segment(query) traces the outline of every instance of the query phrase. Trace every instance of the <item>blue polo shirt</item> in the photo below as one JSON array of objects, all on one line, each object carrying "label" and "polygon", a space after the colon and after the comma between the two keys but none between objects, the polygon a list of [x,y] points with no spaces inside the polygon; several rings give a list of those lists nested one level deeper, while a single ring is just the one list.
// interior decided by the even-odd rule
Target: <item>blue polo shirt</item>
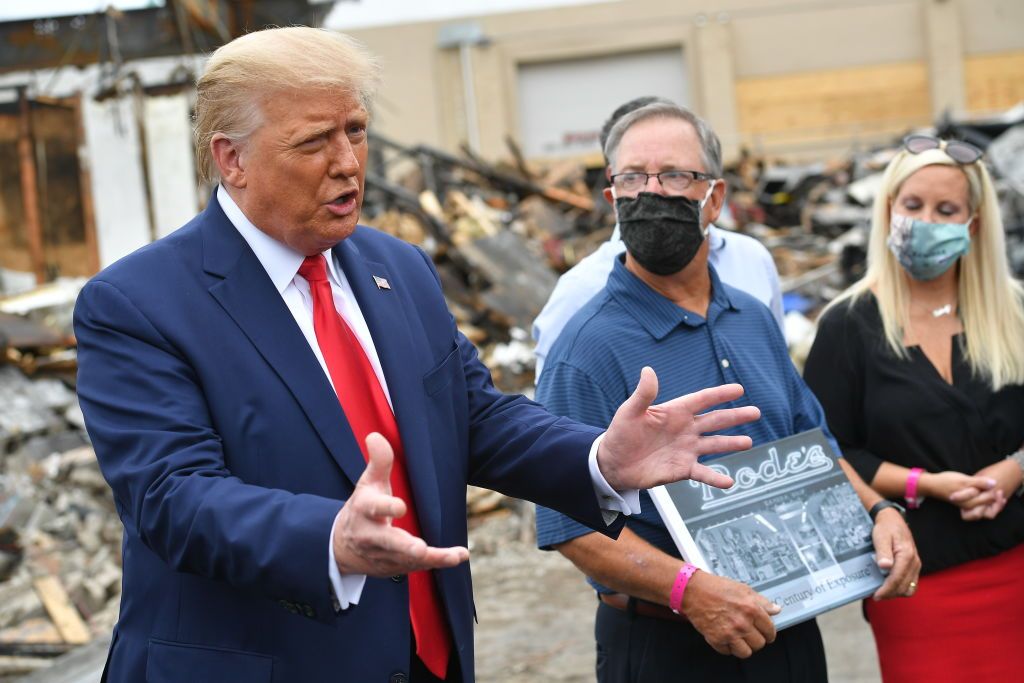
[{"label": "blue polo shirt", "polygon": [[[783,337],[769,309],[752,296],[721,282],[711,266],[712,295],[706,318],[677,306],[627,271],[621,257],[616,259],[605,288],[586,304],[569,322],[552,348],[536,391],[536,399],[552,412],[598,427],[607,427],[619,405],[633,393],[644,365],[654,368],[660,385],[655,404],[722,383],[741,383],[746,391],[741,399],[721,407],[755,405],[762,411],[760,420],[721,433],[749,435],[755,446],[815,428],[823,429],[838,454],[839,450],[828,429],[822,408],[792,365]],[[626,526],[659,549],[679,558],[679,553],[647,493],[641,492],[641,513],[626,518]],[[537,545],[543,549],[592,532],[588,528],[552,510],[537,506]],[[599,591],[609,591],[588,578]]]}]

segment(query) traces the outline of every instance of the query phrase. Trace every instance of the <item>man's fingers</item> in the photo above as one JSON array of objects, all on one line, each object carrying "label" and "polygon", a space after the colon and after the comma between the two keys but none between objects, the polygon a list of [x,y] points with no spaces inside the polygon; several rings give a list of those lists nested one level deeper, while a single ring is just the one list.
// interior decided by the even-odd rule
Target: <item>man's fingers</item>
[{"label": "man's fingers", "polygon": [[738,658],[743,659],[749,658],[753,653],[752,649],[745,640],[737,640],[730,643],[729,650],[732,655]]},{"label": "man's fingers", "polygon": [[767,639],[760,631],[755,631],[744,636],[744,640],[753,653],[759,651],[764,648],[769,641]]},{"label": "man's fingers", "polygon": [[365,510],[369,517],[377,519],[391,519],[401,517],[406,513],[406,505],[401,499],[391,496],[382,495],[364,503]]},{"label": "man's fingers", "polygon": [[641,374],[636,388],[632,394],[620,407],[619,412],[624,412],[624,417],[641,417],[648,409],[656,398],[658,391],[658,382],[656,374],[652,368],[646,366],[641,370]]},{"label": "man's fingers", "polygon": [[884,542],[884,550],[880,550],[876,547],[879,567],[885,570],[884,558],[891,568],[885,580],[873,596],[876,600],[912,595],[914,591],[910,584],[916,585],[919,576],[920,564],[916,555],[912,550],[913,546],[903,547],[898,539],[892,538]]},{"label": "man's fingers", "polygon": [[762,648],[765,643],[773,643],[776,637],[776,628],[767,611],[763,611],[755,616],[753,624],[762,638]]},{"label": "man's fingers", "polygon": [[726,384],[708,388],[682,396],[675,400],[684,402],[692,414],[704,413],[714,406],[738,399],[743,395],[744,391],[742,386],[738,384]]},{"label": "man's fingers", "polygon": [[423,565],[420,569],[436,569],[454,567],[469,559],[469,552],[467,548],[463,547],[435,548],[429,546],[426,553],[422,558]]},{"label": "man's fingers", "polygon": [[424,540],[396,527],[387,527],[374,536],[370,543],[361,548],[361,553],[370,566],[364,573],[376,576],[388,576],[400,573],[453,567],[469,559],[469,551],[464,547],[439,548],[428,546]]},{"label": "man's fingers", "polygon": [[876,563],[883,572],[889,571],[894,566],[893,555],[890,547],[879,548],[876,544]]},{"label": "man's fingers", "polygon": [[390,477],[394,454],[391,445],[381,434],[375,432],[369,434],[366,438],[367,451],[368,455],[367,466],[358,482],[385,488],[390,493]]},{"label": "man's fingers", "polygon": [[734,484],[734,480],[730,477],[711,468],[706,465],[699,463],[694,463],[690,472],[689,479],[694,481],[701,482],[720,489],[728,489]]},{"label": "man's fingers", "polygon": [[882,584],[873,595],[874,600],[881,600],[891,598],[900,595],[899,588],[899,583],[895,575],[890,573]]},{"label": "man's fingers", "polygon": [[696,450],[698,456],[735,452],[749,449],[752,445],[752,439],[748,436],[737,436],[716,435],[699,438]]},{"label": "man's fingers", "polygon": [[736,426],[756,421],[760,418],[760,410],[753,406],[745,406],[740,408],[721,409],[701,414],[695,417],[695,422],[700,433],[707,433],[721,431]]}]

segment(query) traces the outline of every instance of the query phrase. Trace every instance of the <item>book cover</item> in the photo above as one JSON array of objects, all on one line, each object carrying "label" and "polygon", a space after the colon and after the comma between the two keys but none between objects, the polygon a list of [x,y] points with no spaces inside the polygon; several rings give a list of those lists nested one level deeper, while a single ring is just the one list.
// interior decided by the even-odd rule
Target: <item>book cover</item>
[{"label": "book cover", "polygon": [[736,483],[726,491],[693,481],[676,482],[649,490],[652,498],[684,559],[712,573],[741,581],[784,608],[773,620],[779,630],[873,593],[885,579],[876,565],[871,537],[872,523],[822,431],[817,429],[712,460],[709,466],[732,477]]}]

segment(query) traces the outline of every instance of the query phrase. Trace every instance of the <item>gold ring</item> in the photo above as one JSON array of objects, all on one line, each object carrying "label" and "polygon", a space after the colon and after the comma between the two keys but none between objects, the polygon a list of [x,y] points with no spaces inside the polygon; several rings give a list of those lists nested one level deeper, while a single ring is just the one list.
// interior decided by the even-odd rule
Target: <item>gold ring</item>
[{"label": "gold ring", "polygon": [[916,589],[918,585],[916,581],[912,581],[911,583],[910,581],[909,588],[912,590],[916,590]]}]

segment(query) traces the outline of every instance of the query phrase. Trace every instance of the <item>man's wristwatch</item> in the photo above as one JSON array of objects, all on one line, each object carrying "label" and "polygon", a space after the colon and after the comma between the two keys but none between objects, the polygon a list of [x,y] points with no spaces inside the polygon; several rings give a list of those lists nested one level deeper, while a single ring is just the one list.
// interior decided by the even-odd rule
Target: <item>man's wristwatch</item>
[{"label": "man's wristwatch", "polygon": [[879,512],[887,508],[893,508],[897,510],[905,520],[906,516],[906,509],[901,505],[892,501],[883,499],[874,504],[870,509],[868,513],[872,521],[874,523]]}]

